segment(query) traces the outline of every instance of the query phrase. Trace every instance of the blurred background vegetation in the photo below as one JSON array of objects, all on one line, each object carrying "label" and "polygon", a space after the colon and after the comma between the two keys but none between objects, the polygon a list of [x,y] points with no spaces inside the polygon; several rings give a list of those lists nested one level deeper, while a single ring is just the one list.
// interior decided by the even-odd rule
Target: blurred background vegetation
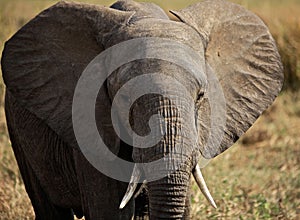
[{"label": "blurred background vegetation", "polygon": [[[300,0],[231,0],[242,5],[260,16],[269,27],[277,43],[285,69],[285,80],[284,89],[271,108],[264,113],[255,124],[230,150],[214,159],[203,171],[208,184],[219,208],[215,210],[210,207],[195,185],[193,183],[192,204],[192,219],[300,219],[300,96],[299,92],[300,84]],[[3,108],[3,96],[5,88],[1,76],[0,85],[0,214],[0,219],[34,219],[34,214],[31,205],[24,188],[10,145],[7,133]],[[41,11],[57,1],[51,0],[0,0],[0,51],[2,51],[5,42],[23,25]],[[152,0],[165,9],[180,9],[198,1],[196,0]],[[113,1],[109,0],[83,0],[86,2],[100,4],[109,6]]]}]

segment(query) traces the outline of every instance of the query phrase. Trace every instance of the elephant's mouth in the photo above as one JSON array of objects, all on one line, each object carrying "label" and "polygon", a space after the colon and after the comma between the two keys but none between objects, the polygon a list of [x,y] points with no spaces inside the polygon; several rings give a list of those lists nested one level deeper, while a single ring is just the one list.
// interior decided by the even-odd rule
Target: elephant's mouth
[{"label": "elephant's mouth", "polygon": [[[136,165],[135,165],[127,190],[124,197],[123,198],[119,208],[123,209],[130,200],[134,194],[139,183],[141,179],[142,173],[141,169]],[[199,165],[197,164],[192,171],[193,176],[198,186],[205,197],[214,208],[217,208],[216,204],[214,200],[209,191],[200,169]],[[147,180],[144,180],[142,184],[146,184]],[[137,195],[140,191],[140,189],[137,193]]]}]

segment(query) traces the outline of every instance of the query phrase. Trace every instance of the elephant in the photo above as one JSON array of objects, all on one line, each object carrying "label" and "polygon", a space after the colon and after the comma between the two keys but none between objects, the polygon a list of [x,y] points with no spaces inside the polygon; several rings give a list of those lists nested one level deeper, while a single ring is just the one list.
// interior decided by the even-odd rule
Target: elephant
[{"label": "elephant", "polygon": [[[252,125],[256,120],[272,103],[280,92],[283,82],[283,68],[276,44],[267,27],[259,17],[240,6],[225,0],[205,0],[178,11],[169,11],[177,18],[172,21],[160,7],[152,3],[143,3],[130,0],[120,0],[109,7],[80,3],[61,1],[43,11],[25,25],[5,43],[1,61],[4,82],[6,86],[5,99],[5,111],[10,140],[23,180],[37,219],[74,219],[74,215],[88,219],[190,219],[190,183],[193,176],[207,199],[216,208],[215,203],[204,181],[201,170],[206,163],[232,146]],[[98,146],[90,127],[96,128],[98,136],[102,139],[107,149],[96,151],[91,150]],[[109,170],[112,165],[121,179],[100,170]],[[83,79],[94,68],[98,68],[97,74]],[[99,85],[92,99],[89,95],[94,87]],[[130,164],[129,171],[120,164]],[[115,57],[123,61],[118,65]],[[84,120],[93,119],[94,124]],[[89,107],[83,103],[93,103]],[[102,84],[97,81],[104,79]]]}]

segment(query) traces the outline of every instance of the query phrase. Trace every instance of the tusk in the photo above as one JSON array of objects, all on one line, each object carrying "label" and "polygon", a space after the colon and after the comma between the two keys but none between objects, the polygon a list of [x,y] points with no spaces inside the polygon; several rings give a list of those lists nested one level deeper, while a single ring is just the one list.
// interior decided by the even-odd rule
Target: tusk
[{"label": "tusk", "polygon": [[134,198],[137,198],[141,193],[144,188],[146,188],[147,181],[145,179],[140,187],[140,189],[135,193]]},{"label": "tusk", "polygon": [[123,209],[129,201],[131,198],[137,187],[139,181],[141,177],[141,171],[137,166],[136,164],[135,164],[131,178],[126,192],[119,207],[119,209]]},{"label": "tusk", "polygon": [[217,207],[215,203],[214,200],[209,191],[206,184],[200,169],[198,163],[193,171],[193,175],[201,191],[206,198],[214,208],[218,208]]}]

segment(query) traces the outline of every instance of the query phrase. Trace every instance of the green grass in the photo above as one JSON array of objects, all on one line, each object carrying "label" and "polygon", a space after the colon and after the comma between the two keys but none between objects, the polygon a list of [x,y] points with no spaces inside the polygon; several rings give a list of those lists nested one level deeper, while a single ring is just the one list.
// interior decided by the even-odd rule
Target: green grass
[{"label": "green grass", "polygon": [[[300,71],[300,0],[234,0],[258,14],[268,25],[278,45],[285,69],[285,90],[279,97],[274,104],[255,124],[242,139],[229,150],[213,160],[203,171],[209,187],[218,205],[218,210],[213,210],[201,194],[195,184],[193,184],[192,207],[193,219],[300,219],[300,95],[299,91]],[[3,97],[4,87],[1,78],[0,87],[0,134],[0,219],[33,219],[33,211],[22,182],[10,144],[6,129],[3,107]],[[51,0],[0,0],[0,50],[2,51],[4,42],[18,30],[25,23],[43,9],[57,1]],[[165,9],[179,9],[195,2],[195,0],[188,1],[178,0],[154,0]],[[85,0],[90,3],[101,3],[109,6],[113,1]]]}]

